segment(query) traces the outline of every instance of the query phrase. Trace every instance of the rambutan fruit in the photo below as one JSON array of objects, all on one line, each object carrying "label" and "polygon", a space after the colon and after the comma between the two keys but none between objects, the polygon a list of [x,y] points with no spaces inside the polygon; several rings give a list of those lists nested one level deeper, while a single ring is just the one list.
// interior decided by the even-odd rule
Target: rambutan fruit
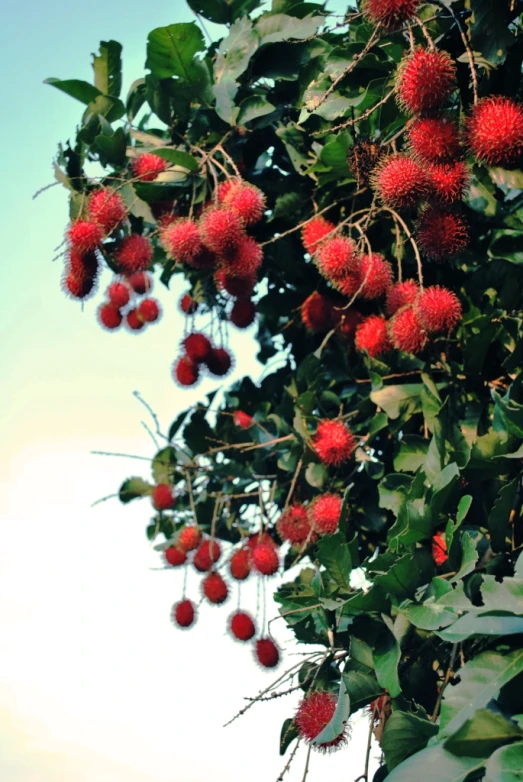
[{"label": "rambutan fruit", "polygon": [[119,193],[110,188],[100,188],[91,192],[88,198],[87,205],[88,213],[91,220],[99,225],[102,229],[104,234],[110,234],[127,216],[127,209],[122,197]]},{"label": "rambutan fruit", "polygon": [[183,339],[182,344],[189,359],[197,364],[205,362],[208,358],[212,349],[212,344],[205,334],[198,332],[193,332]]},{"label": "rambutan fruit", "polygon": [[203,246],[198,225],[194,221],[187,218],[181,218],[171,223],[161,232],[161,242],[167,253],[174,259],[180,262],[192,263],[190,262],[203,251]]},{"label": "rambutan fruit", "polygon": [[186,355],[182,355],[181,357],[175,360],[172,371],[173,379],[180,385],[184,387],[195,385],[199,378],[199,365]]},{"label": "rambutan fruit", "polygon": [[280,516],[276,525],[276,528],[282,540],[288,541],[293,545],[301,545],[307,540],[311,543],[315,542],[316,536],[312,530],[311,525],[306,506],[300,503],[295,503],[287,508]]},{"label": "rambutan fruit", "polygon": [[441,566],[448,559],[447,546],[444,534],[445,533],[439,532],[433,536],[431,546],[432,556],[434,561],[437,566]]},{"label": "rambutan fruit", "polygon": [[213,604],[222,604],[228,598],[228,588],[226,583],[220,574],[216,572],[212,572],[202,581],[202,591],[205,597]]},{"label": "rambutan fruit", "polygon": [[452,330],[460,321],[462,317],[462,309],[460,301],[453,292],[441,286],[430,286],[423,291],[419,297],[416,306],[416,311],[420,322],[428,333],[448,332]]},{"label": "rambutan fruit", "polygon": [[245,278],[255,274],[263,262],[263,252],[261,247],[252,237],[244,235],[239,241],[237,245],[228,253],[225,259],[224,267],[227,273],[233,276]]},{"label": "rambutan fruit", "polygon": [[187,560],[187,556],[186,552],[177,546],[171,546],[164,550],[164,554],[165,560],[167,564],[173,567],[177,567],[183,565]]},{"label": "rambutan fruit", "polygon": [[126,313],[125,320],[125,324],[128,329],[132,332],[139,332],[144,328],[145,324],[143,320],[139,317],[137,309],[133,308]]},{"label": "rambutan fruit", "polygon": [[256,313],[256,309],[255,305],[250,298],[238,298],[235,302],[231,310],[229,318],[230,322],[239,329],[245,329],[252,325],[255,319]]},{"label": "rambutan fruit", "polygon": [[358,292],[361,284],[359,270],[359,257],[355,262],[354,271],[346,274],[339,279],[332,281],[336,290],[345,296],[351,298]]},{"label": "rambutan fruit", "polygon": [[99,224],[92,221],[78,220],[69,227],[67,234],[71,249],[82,255],[95,250],[100,244],[103,237],[103,233]]},{"label": "rambutan fruit", "polygon": [[142,181],[150,182],[157,178],[158,175],[166,170],[169,166],[168,161],[152,153],[143,153],[132,160],[131,166],[134,177]]},{"label": "rambutan fruit", "polygon": [[99,264],[97,254],[93,251],[83,254],[72,248],[67,251],[65,268],[67,273],[72,275],[79,280],[94,280],[98,274],[99,268]]},{"label": "rambutan fruit", "polygon": [[259,545],[264,544],[272,546],[273,548],[278,549],[279,547],[278,543],[274,540],[270,534],[266,530],[253,533],[249,536],[247,540],[246,545],[251,552]]},{"label": "rambutan fruit", "polygon": [[109,331],[118,329],[122,323],[122,314],[117,306],[109,302],[110,303],[102,303],[97,310],[97,317],[100,324],[104,328]]},{"label": "rambutan fruit", "polygon": [[408,127],[408,142],[410,150],[413,156],[425,162],[438,163],[451,163],[460,157],[460,141],[458,127],[452,120],[439,117],[426,117],[424,118],[416,118]]},{"label": "rambutan fruit", "polygon": [[227,179],[219,184],[217,190],[217,197],[218,203],[223,204],[224,201],[231,189],[238,184],[241,180],[235,179]]},{"label": "rambutan fruit", "polygon": [[315,291],[307,297],[300,307],[300,311],[302,322],[309,331],[316,333],[327,331],[332,327],[334,320],[334,313],[332,299]]},{"label": "rambutan fruit", "polygon": [[267,637],[256,639],[255,650],[256,659],[263,668],[273,668],[277,666],[280,660],[280,656],[279,649],[271,638]]},{"label": "rambutan fruit", "polygon": [[187,260],[186,263],[191,267],[197,269],[211,269],[216,267],[218,260],[218,258],[216,254],[202,245],[202,249],[193,257]]},{"label": "rambutan fruit", "polygon": [[71,271],[63,276],[62,281],[62,288],[65,293],[75,299],[84,300],[94,294],[96,290],[96,280],[92,277],[77,277]]},{"label": "rambutan fruit", "polygon": [[344,338],[348,340],[354,339],[358,325],[362,322],[363,318],[362,313],[352,307],[347,310],[340,310],[337,314],[338,321],[336,327],[337,332]]},{"label": "rambutan fruit", "polygon": [[151,275],[143,271],[139,271],[129,275],[126,280],[130,286],[138,295],[142,295],[151,291],[153,286],[153,281]]},{"label": "rambutan fruit", "polygon": [[327,235],[334,231],[336,227],[335,224],[327,220],[323,216],[312,218],[303,228],[301,234],[302,242],[305,249],[310,255],[314,255],[318,249],[321,243]]},{"label": "rambutan fruit", "polygon": [[325,493],[315,498],[309,507],[308,512],[311,525],[314,530],[319,536],[330,535],[334,534],[338,529],[343,500],[340,496],[330,493]]},{"label": "rambutan fruit", "polygon": [[466,223],[462,216],[455,212],[435,207],[427,207],[418,218],[416,234],[418,243],[424,254],[429,258],[439,261],[454,257],[464,250],[469,243],[470,239]]},{"label": "rambutan fruit", "polygon": [[236,249],[245,235],[244,224],[238,213],[227,207],[213,207],[204,212],[200,220],[200,229],[203,242],[207,248],[221,255],[227,255]]},{"label": "rambutan fruit", "polygon": [[353,241],[345,237],[335,236],[324,241],[320,246],[315,258],[319,269],[322,275],[330,280],[339,280],[349,273],[354,272],[357,267],[357,262],[356,247]]},{"label": "rambutan fruit", "polygon": [[511,165],[518,161],[523,152],[523,106],[509,98],[501,96],[491,96],[483,99],[474,107],[466,125],[466,135],[469,148],[478,161],[494,166]]},{"label": "rambutan fruit", "polygon": [[379,254],[374,253],[361,256],[358,265],[360,285],[361,290],[359,294],[363,299],[372,300],[385,295],[387,291],[392,284],[393,276],[393,271],[391,265]]},{"label": "rambutan fruit", "polygon": [[222,552],[220,544],[214,539],[204,539],[199,545],[194,554],[193,563],[196,569],[201,572],[205,572],[210,570],[213,564],[219,561]]},{"label": "rambutan fruit", "polygon": [[[322,690],[315,690],[308,693],[298,706],[294,720],[299,735],[309,744],[319,735],[332,719],[337,708],[337,697],[333,693]],[[315,749],[321,752],[331,751],[340,748],[347,740],[347,727],[344,726],[342,732],[331,741],[316,745],[310,745]]]},{"label": "rambutan fruit", "polygon": [[392,346],[389,339],[386,321],[382,316],[372,315],[363,320],[356,328],[355,341],[355,347],[358,352],[366,352],[371,357],[376,358],[389,351]]},{"label": "rambutan fruit", "polygon": [[445,163],[441,164],[428,164],[428,170],[433,191],[432,195],[440,202],[446,204],[450,204],[463,199],[468,186],[470,177],[468,168],[466,163],[458,161],[450,164]]},{"label": "rambutan fruit", "polygon": [[254,423],[253,417],[241,410],[236,410],[233,414],[233,421],[236,426],[241,429],[246,430],[252,427]]},{"label": "rambutan fruit", "polygon": [[410,19],[416,12],[422,0],[364,0],[362,8],[364,15],[368,20],[376,25],[380,24],[389,32],[397,29]]},{"label": "rambutan fruit", "polygon": [[172,613],[172,617],[175,624],[181,628],[188,628],[194,623],[196,616],[196,609],[192,601],[185,599],[173,605]]},{"label": "rambutan fruit", "polygon": [[132,234],[123,239],[115,253],[115,259],[120,270],[124,273],[130,275],[137,272],[146,270],[152,261],[153,253],[153,246],[148,238],[139,234]]},{"label": "rambutan fruit", "polygon": [[222,203],[237,212],[243,223],[247,226],[252,225],[260,221],[262,218],[266,207],[264,194],[260,189],[250,184],[237,180],[228,190],[226,194],[222,196]]},{"label": "rambutan fruit", "polygon": [[199,528],[195,526],[185,526],[180,531],[178,535],[177,545],[182,551],[188,552],[196,549],[201,542],[202,534]]},{"label": "rambutan fruit", "polygon": [[192,315],[197,311],[198,307],[198,303],[189,293],[185,293],[179,300],[179,308],[184,314],[188,315]]},{"label": "rambutan fruit", "polygon": [[121,282],[115,281],[110,284],[107,290],[107,296],[110,303],[118,308],[124,307],[129,303],[130,295],[129,287]]},{"label": "rambutan fruit", "polygon": [[252,563],[254,568],[261,574],[267,576],[272,576],[278,571],[280,562],[278,554],[273,545],[266,543],[260,543],[253,549],[252,556]]},{"label": "rambutan fruit", "polygon": [[450,55],[446,51],[419,46],[399,64],[397,79],[397,99],[400,106],[406,113],[419,115],[438,109],[449,97],[456,88],[456,66]]},{"label": "rambutan fruit", "polygon": [[386,310],[388,315],[392,316],[403,307],[414,303],[419,293],[419,285],[413,280],[407,280],[396,283],[389,288],[386,299]]},{"label": "rambutan fruit", "polygon": [[254,637],[256,630],[255,624],[252,618],[248,613],[241,611],[236,611],[229,619],[229,628],[231,633],[235,639],[245,642]]},{"label": "rambutan fruit", "polygon": [[382,159],[374,171],[372,177],[372,185],[380,199],[385,205],[393,208],[410,207],[415,205],[426,198],[430,192],[430,180],[427,173],[417,160],[405,154],[393,154]]},{"label": "rambutan fruit", "polygon": [[337,467],[349,460],[357,446],[357,441],[348,426],[342,420],[323,419],[318,423],[317,431],[312,440],[314,449],[319,458],[324,464]]},{"label": "rambutan fruit", "polygon": [[246,547],[242,547],[235,551],[232,555],[229,561],[229,568],[231,576],[236,580],[245,580],[251,572],[251,551]]},{"label": "rambutan fruit", "polygon": [[232,367],[232,359],[230,353],[225,349],[221,347],[217,348],[213,346],[206,359],[205,363],[210,373],[216,376],[226,376]]},{"label": "rambutan fruit", "polygon": [[389,323],[389,334],[393,345],[396,349],[413,354],[416,354],[422,351],[427,343],[427,334],[420,321],[416,310],[411,306],[407,306],[397,312]]},{"label": "rambutan fruit", "polygon": [[138,315],[144,322],[149,323],[157,321],[160,316],[161,312],[159,304],[157,300],[152,298],[146,298],[141,301],[137,308]]},{"label": "rambutan fruit", "polygon": [[164,483],[160,483],[153,488],[151,494],[151,500],[154,508],[160,511],[173,509],[175,505],[175,499],[172,488],[169,484]]},{"label": "rambutan fruit", "polygon": [[257,281],[256,274],[252,274],[245,277],[235,276],[224,269],[218,269],[215,275],[215,281],[216,285],[219,290],[224,290],[230,295],[235,297],[250,296],[254,290]]}]

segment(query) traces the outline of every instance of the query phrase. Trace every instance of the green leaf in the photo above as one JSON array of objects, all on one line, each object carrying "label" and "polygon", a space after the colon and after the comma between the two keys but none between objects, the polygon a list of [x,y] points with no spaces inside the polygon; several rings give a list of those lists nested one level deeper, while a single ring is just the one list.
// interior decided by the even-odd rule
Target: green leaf
[{"label": "green leaf", "polygon": [[428,500],[435,520],[439,514],[443,512],[447,505],[450,496],[460,477],[460,472],[456,463],[452,462],[442,470],[434,481],[428,495]]},{"label": "green leaf", "polygon": [[126,504],[133,500],[150,494],[152,487],[148,482],[139,477],[132,477],[123,482],[119,490],[119,498],[122,503]]},{"label": "green leaf", "polygon": [[349,549],[345,539],[345,535],[341,532],[338,532],[333,535],[327,535],[321,538],[317,544],[318,558],[320,564],[324,566],[331,578],[341,587],[348,591],[350,587],[349,582],[349,578],[352,566]]},{"label": "green leaf", "polygon": [[293,718],[288,718],[283,722],[280,734],[280,747],[279,751],[281,756],[283,756],[290,744],[299,736]]},{"label": "green leaf", "polygon": [[523,615],[523,578],[512,578],[506,577],[501,582],[497,580],[495,576],[489,575],[484,575],[481,587],[481,592],[483,600],[483,606],[479,610],[482,615],[486,611],[498,611],[511,612],[517,615]]},{"label": "green leaf", "polygon": [[302,19],[297,19],[296,17],[283,14],[267,14],[258,19],[256,23],[256,30],[261,39],[261,45],[293,39],[294,40],[301,40],[309,38],[315,34],[320,26],[324,24],[325,20],[323,16],[309,17]]},{"label": "green leaf", "polygon": [[371,392],[370,397],[372,402],[377,406],[385,410],[389,418],[394,420],[398,418],[402,415],[408,417],[421,410],[421,400],[420,396],[424,388],[423,384],[406,384],[385,386],[379,390]]},{"label": "green leaf", "polygon": [[479,554],[476,549],[476,536],[466,530],[461,538],[460,544],[461,542],[462,555],[461,564],[459,570],[453,578],[452,580],[456,581],[463,578],[474,570],[479,557]]},{"label": "green leaf", "polygon": [[110,136],[101,134],[95,137],[94,144],[100,155],[101,162],[106,162],[115,167],[120,167],[124,165],[127,158],[126,154],[127,140],[124,130],[120,127]]},{"label": "green leaf", "polygon": [[311,462],[307,467],[305,473],[305,478],[308,484],[316,488],[322,488],[328,476],[328,473],[325,465],[318,463]]},{"label": "green leaf", "polygon": [[178,450],[173,446],[169,446],[160,450],[155,456],[152,463],[152,474],[156,483],[172,483],[173,476],[178,466]]},{"label": "green leaf", "polygon": [[189,422],[185,427],[183,433],[184,438],[187,445],[194,454],[201,454],[205,453],[212,447],[215,442],[215,433],[205,418],[207,410],[196,410],[191,417]]},{"label": "green leaf", "polygon": [[418,752],[396,767],[387,777],[387,782],[431,782],[464,782],[471,772],[482,767],[483,763],[476,758],[457,757],[444,750],[440,743],[426,748]]},{"label": "green leaf", "polygon": [[401,711],[394,711],[388,719],[384,729],[381,746],[384,752],[387,768],[391,771],[408,757],[421,750],[427,745],[428,740],[438,732],[438,727],[428,720],[413,714]]},{"label": "green leaf", "polygon": [[508,28],[509,15],[508,10],[508,3],[500,5],[492,0],[467,0],[466,5],[472,13],[468,22],[473,52],[480,52],[483,57],[490,62],[497,65],[505,60],[507,51],[514,39],[513,35]]},{"label": "green leaf", "polygon": [[218,24],[229,24],[231,20],[231,11],[227,0],[187,0],[187,4],[195,13],[200,15],[212,22]]},{"label": "green leaf", "polygon": [[389,472],[380,483],[378,488],[379,492],[379,501],[380,507],[385,508],[392,511],[397,517],[402,506],[406,501],[406,497],[412,484],[412,477]]},{"label": "green leaf", "polygon": [[350,715],[351,709],[350,697],[345,685],[343,677],[340,682],[340,689],[336,709],[333,716],[328,724],[323,729],[311,742],[312,746],[316,746],[331,742],[337,738],[344,730],[347,722]]},{"label": "green leaf", "polygon": [[172,164],[186,169],[189,171],[197,171],[199,168],[199,164],[198,160],[188,153],[182,150],[177,150],[165,147],[151,150],[152,153],[166,160]]},{"label": "green leaf", "polygon": [[365,671],[357,669],[352,670],[346,670],[342,675],[343,680],[351,701],[351,713],[354,713],[362,707],[366,705],[382,693],[382,689],[378,682],[374,673],[370,668]]},{"label": "green leaf", "polygon": [[277,108],[272,104],[263,96],[255,95],[256,96],[251,96],[243,100],[240,105],[237,120],[237,125],[244,125],[249,122],[272,113]]},{"label": "green leaf", "polygon": [[383,627],[376,640],[373,649],[373,661],[377,679],[382,688],[387,690],[392,698],[397,697],[401,692],[401,686],[399,681],[398,668],[399,661],[401,657],[401,650],[396,639],[387,627]]},{"label": "green leaf", "polygon": [[496,713],[484,708],[476,711],[473,717],[469,719],[454,733],[444,742],[445,749],[457,755],[482,758],[487,757],[501,746],[515,740],[521,739],[523,732],[516,724],[506,719],[502,714]]},{"label": "green leaf", "polygon": [[239,87],[237,80],[248,68],[251,58],[258,48],[259,42],[259,37],[248,17],[241,17],[230,28],[229,35],[222,40],[219,47],[214,67],[215,84],[213,89],[216,100],[216,111],[219,117],[230,124],[235,124],[240,109],[234,105],[234,99]]},{"label": "green leaf", "polygon": [[121,44],[113,40],[100,42],[99,54],[93,54],[94,83],[97,89],[103,94],[118,98],[120,94],[122,84],[121,57],[122,48]]},{"label": "green leaf", "polygon": [[434,573],[434,567],[430,553],[424,549],[418,549],[411,554],[406,554],[400,558],[389,552],[377,558],[369,567],[376,575],[373,581],[388,593],[395,596],[400,600],[412,597],[420,585],[428,584]]},{"label": "green leaf", "polygon": [[44,84],[53,86],[61,91],[87,105],[96,100],[102,93],[94,86],[85,81],[77,80],[61,80],[51,77],[44,80]]},{"label": "green leaf", "polygon": [[521,782],[523,779],[523,742],[517,742],[517,743],[500,748],[493,753],[486,763],[485,769],[486,773],[483,782]]},{"label": "green leaf", "polygon": [[479,615],[476,613],[471,613],[460,618],[452,625],[446,629],[436,633],[442,639],[454,643],[462,641],[476,635],[495,636],[513,635],[523,633],[523,617],[515,617],[511,615],[507,615],[503,616],[499,615]]},{"label": "green leaf", "polygon": [[405,471],[412,472],[416,472],[418,468],[422,466],[425,460],[429,445],[429,441],[417,435],[405,435],[399,442],[394,460],[394,470],[400,472]]},{"label": "green leaf", "polygon": [[502,397],[495,392],[491,392],[496,405],[496,412],[499,413],[509,432],[519,438],[523,438],[523,405],[519,404],[511,399],[511,391],[510,388],[506,395]]},{"label": "green leaf", "polygon": [[509,536],[510,524],[510,515],[514,505],[519,486],[520,478],[518,477],[502,486],[499,492],[498,496],[491,508],[488,519],[488,526],[491,537],[492,547],[494,551],[503,551],[506,549]]},{"label": "green leaf", "polygon": [[197,53],[203,51],[205,47],[203,34],[195,22],[181,23],[157,28],[150,32],[148,37],[146,67],[159,79],[175,76],[199,89],[203,86],[202,69],[202,63],[194,59]]}]

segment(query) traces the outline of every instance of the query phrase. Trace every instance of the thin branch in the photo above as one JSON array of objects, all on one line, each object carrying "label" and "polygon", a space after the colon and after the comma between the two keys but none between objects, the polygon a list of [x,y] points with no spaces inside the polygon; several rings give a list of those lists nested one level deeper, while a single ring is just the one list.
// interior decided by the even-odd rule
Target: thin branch
[{"label": "thin branch", "polygon": [[452,647],[451,655],[448,668],[443,682],[439,692],[434,711],[430,719],[433,723],[437,720],[444,692],[453,674],[453,670],[458,648],[458,644],[454,643]]},{"label": "thin branch", "polygon": [[396,89],[395,84],[390,90],[378,103],[371,107],[358,117],[341,124],[329,128],[314,132],[310,135],[315,136],[322,135],[328,133],[332,133],[338,130],[353,126],[369,117],[379,108],[387,102],[394,93]]},{"label": "thin branch", "polygon": [[276,782],[282,782],[285,774],[289,771],[290,767],[298,749],[300,745],[301,739],[302,738],[298,738],[297,742],[291,753],[289,758],[285,766],[279,776]]},{"label": "thin branch", "polygon": [[417,263],[419,284],[421,289],[423,289],[423,280],[422,261],[418,246],[407,225],[401,216],[394,210],[389,207],[381,207],[377,212],[384,211],[389,212],[392,216],[402,227],[413,248]]},{"label": "thin branch", "polygon": [[295,470],[287,496],[284,507],[283,512],[287,509],[292,499],[298,477],[300,472],[303,465],[303,457],[301,457],[299,461]]},{"label": "thin branch", "polygon": [[440,0],[433,0],[434,4],[447,11],[452,15],[457,26],[468,57],[472,80],[474,106],[478,103],[478,83],[477,72],[474,60],[474,57],[467,34],[459,18],[452,7],[446,5]]},{"label": "thin branch", "polygon": [[304,769],[304,773],[302,778],[302,782],[305,782],[308,774],[310,761],[311,751],[312,747],[310,744],[307,751],[306,764]]},{"label": "thin branch", "polygon": [[96,506],[110,499],[114,498],[118,498],[119,495],[116,492],[115,494],[111,494],[97,500],[91,504],[91,508]]}]

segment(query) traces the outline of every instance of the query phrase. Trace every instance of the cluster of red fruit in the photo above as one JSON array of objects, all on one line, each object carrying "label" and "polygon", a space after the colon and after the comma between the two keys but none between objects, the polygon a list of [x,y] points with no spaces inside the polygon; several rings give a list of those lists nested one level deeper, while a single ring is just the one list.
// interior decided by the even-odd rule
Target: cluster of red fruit
[{"label": "cluster of red fruit", "polygon": [[109,286],[106,292],[107,300],[100,305],[97,313],[100,324],[106,329],[112,331],[118,329],[124,322],[129,331],[136,332],[141,331],[146,324],[156,322],[160,318],[161,310],[158,301],[148,295],[139,302],[137,298],[150,292],[153,284],[151,276],[145,272],[136,272],[128,277],[124,277],[120,280],[114,280]]}]

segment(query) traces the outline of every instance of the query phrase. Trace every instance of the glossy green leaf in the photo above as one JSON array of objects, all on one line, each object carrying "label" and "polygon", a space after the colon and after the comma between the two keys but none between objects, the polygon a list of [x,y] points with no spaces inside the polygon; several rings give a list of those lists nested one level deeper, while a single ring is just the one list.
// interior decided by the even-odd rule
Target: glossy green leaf
[{"label": "glossy green leaf", "polygon": [[428,740],[438,732],[437,726],[425,718],[404,711],[394,711],[389,718],[386,723],[382,739],[382,748],[384,752],[387,768],[391,771],[407,758],[423,749],[427,744]]},{"label": "glossy green leaf", "polygon": [[333,716],[329,722],[311,742],[312,746],[317,746],[331,742],[337,738],[344,730],[351,712],[351,708],[350,697],[345,685],[343,678],[340,682],[340,687],[336,709]]},{"label": "glossy green leaf", "polygon": [[44,83],[53,86],[61,91],[87,105],[96,100],[102,93],[94,86],[85,81],[77,80],[62,80],[51,77],[45,80]]},{"label": "glossy green leaf", "polygon": [[426,748],[416,753],[396,767],[387,777],[387,782],[431,782],[464,782],[472,771],[480,769],[483,765],[483,761],[474,758],[458,757],[444,750],[440,743]]},{"label": "glossy green leaf", "polygon": [[472,718],[463,723],[460,728],[447,739],[444,744],[445,749],[457,755],[482,758],[487,757],[499,747],[516,740],[520,740],[523,736],[523,731],[514,723],[507,719],[501,714],[485,708],[477,710]]},{"label": "glossy green leaf", "polygon": [[146,66],[158,79],[175,76],[192,85],[197,89],[202,85],[202,64],[195,59],[195,55],[203,50],[205,45],[203,34],[196,23],[180,23],[154,29],[148,36]]},{"label": "glossy green leaf", "polygon": [[398,672],[398,665],[401,655],[401,651],[398,643],[396,639],[388,629],[384,628],[379,634],[376,640],[373,650],[373,661],[377,679],[382,688],[387,690],[392,698],[397,697],[401,692],[401,687]]},{"label": "glossy green leaf", "polygon": [[502,747],[492,754],[485,764],[485,776],[483,782],[521,782],[523,779],[523,743],[522,741],[510,745]]},{"label": "glossy green leaf", "polygon": [[122,503],[126,504],[133,500],[150,494],[152,487],[148,482],[139,477],[132,477],[123,482],[119,491],[119,498]]},{"label": "glossy green leaf", "polygon": [[111,40],[100,42],[99,54],[93,54],[93,59],[94,81],[96,87],[101,93],[117,98],[120,96],[122,82],[121,59],[122,45],[116,41]]}]

